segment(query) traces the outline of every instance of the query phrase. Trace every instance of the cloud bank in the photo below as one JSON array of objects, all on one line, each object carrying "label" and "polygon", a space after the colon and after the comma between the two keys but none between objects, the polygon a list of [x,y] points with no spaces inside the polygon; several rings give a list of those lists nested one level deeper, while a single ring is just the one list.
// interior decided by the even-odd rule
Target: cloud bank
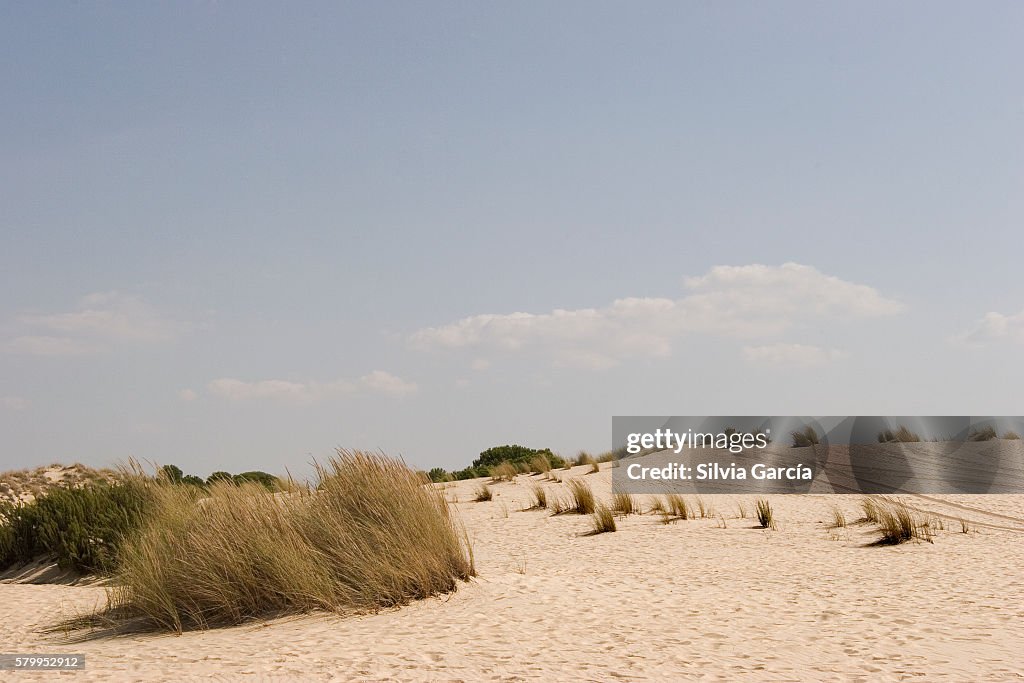
[{"label": "cloud bank", "polygon": [[302,382],[274,379],[247,381],[231,378],[220,378],[212,381],[206,386],[210,394],[227,400],[240,401],[266,399],[305,402],[311,402],[339,396],[363,393],[379,394],[397,397],[407,396],[416,392],[418,388],[416,384],[402,379],[385,371],[376,370],[354,380],[340,379],[328,382],[320,382],[312,381]]},{"label": "cloud bank", "polygon": [[446,325],[421,329],[409,336],[410,345],[419,349],[466,349],[514,352],[536,347],[552,354],[556,363],[598,368],[610,367],[629,357],[662,357],[670,355],[676,342],[692,334],[753,339],[778,335],[799,324],[813,324],[827,321],[892,316],[904,309],[898,301],[884,297],[874,288],[825,275],[812,266],[788,263],[781,265],[714,266],[706,275],[684,279],[685,296],[678,298],[622,298],[602,308],[556,309],[548,313],[483,314],[471,316]]},{"label": "cloud bank", "polygon": [[83,296],[76,310],[61,313],[26,315],[20,317],[16,322],[22,333],[3,344],[2,348],[9,353],[42,356],[78,356],[100,353],[120,344],[149,344],[169,341],[177,337],[186,326],[162,316],[139,297],[114,291]]}]

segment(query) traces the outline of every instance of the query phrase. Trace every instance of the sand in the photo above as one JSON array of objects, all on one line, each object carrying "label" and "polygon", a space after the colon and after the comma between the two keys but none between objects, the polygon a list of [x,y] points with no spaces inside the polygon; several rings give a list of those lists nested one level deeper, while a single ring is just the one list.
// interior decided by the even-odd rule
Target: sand
[{"label": "sand", "polygon": [[[777,531],[755,529],[752,496],[705,496],[717,517],[663,524],[655,514],[620,519],[617,532],[588,537],[590,518],[524,510],[535,477],[519,476],[515,482],[496,484],[493,502],[471,502],[478,481],[459,482],[444,489],[471,536],[480,577],[450,595],[377,614],[345,618],[317,613],[186,635],[133,635],[76,642],[39,632],[62,617],[103,603],[104,590],[98,586],[0,584],[0,652],[85,653],[87,671],[60,675],[61,680],[426,680],[447,681],[594,680],[922,680],[1021,680],[1024,675],[1024,496],[909,496],[907,503],[946,523],[931,543],[915,542],[893,547],[870,546],[876,535],[868,525],[829,529],[836,504],[851,521],[860,516],[858,495],[772,495]],[[605,500],[610,498],[610,467],[592,475],[585,466],[555,475],[584,478]],[[5,680],[51,680],[57,675],[20,673]],[[961,533],[960,517],[968,520],[969,533]],[[543,484],[556,492],[565,486],[548,481]],[[748,509],[748,518],[740,518],[739,503]]]}]

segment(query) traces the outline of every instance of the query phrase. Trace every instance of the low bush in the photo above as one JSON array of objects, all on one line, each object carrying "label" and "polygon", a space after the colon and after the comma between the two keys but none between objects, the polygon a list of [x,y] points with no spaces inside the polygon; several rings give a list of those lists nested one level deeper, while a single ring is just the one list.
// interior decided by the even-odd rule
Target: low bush
[{"label": "low bush", "polygon": [[86,573],[109,573],[116,567],[122,543],[126,537],[137,529],[150,506],[152,482],[138,476],[126,476],[118,482],[98,481],[75,487],[52,487],[33,502],[22,504],[0,504],[0,569],[43,557],[56,560],[60,567]]}]

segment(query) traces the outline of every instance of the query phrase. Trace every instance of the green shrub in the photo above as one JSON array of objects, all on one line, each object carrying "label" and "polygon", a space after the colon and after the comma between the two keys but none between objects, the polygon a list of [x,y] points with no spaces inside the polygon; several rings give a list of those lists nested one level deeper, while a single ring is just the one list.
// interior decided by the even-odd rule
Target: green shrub
[{"label": "green shrub", "polygon": [[249,482],[257,483],[261,485],[269,491],[277,491],[281,489],[280,483],[277,477],[261,471],[251,471],[238,474],[233,477],[235,484],[240,485]]},{"label": "green shrub", "polygon": [[78,488],[60,487],[51,489],[33,502],[19,505],[5,504],[0,508],[0,569],[31,561],[41,556],[55,559],[60,567],[88,573],[109,573],[116,567],[122,540],[138,528],[150,504],[149,483],[140,477],[127,477],[116,483],[103,482],[89,483]]},{"label": "green shrub", "polygon": [[440,467],[435,467],[428,471],[427,475],[432,483],[438,483],[450,481],[451,477],[445,469]]},{"label": "green shrub", "polygon": [[545,456],[550,466],[558,468],[565,466],[565,461],[548,449],[535,449],[517,445],[506,445],[491,448],[481,452],[479,456],[471,465],[475,468],[487,468],[495,466],[504,461],[508,461],[514,465],[520,462],[532,463],[533,459],[539,455]]},{"label": "green shrub", "polygon": [[233,475],[225,471],[214,471],[206,480],[206,484],[211,485],[216,482],[220,481],[233,482]]}]

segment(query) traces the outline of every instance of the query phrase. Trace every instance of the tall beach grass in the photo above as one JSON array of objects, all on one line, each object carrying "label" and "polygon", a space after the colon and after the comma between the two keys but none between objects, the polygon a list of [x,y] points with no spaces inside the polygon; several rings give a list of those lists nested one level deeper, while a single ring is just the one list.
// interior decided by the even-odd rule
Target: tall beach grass
[{"label": "tall beach grass", "polygon": [[263,486],[214,484],[205,494],[191,487],[155,486],[153,507],[139,533],[123,544],[115,588],[110,589],[107,608],[83,621],[90,623],[121,624],[129,622],[169,632],[229,625],[260,617],[319,609],[342,613],[372,611],[451,591],[475,574],[471,547],[439,491],[421,484],[419,476],[402,462],[380,454],[341,450],[317,471],[317,484],[291,494],[269,494]]}]

